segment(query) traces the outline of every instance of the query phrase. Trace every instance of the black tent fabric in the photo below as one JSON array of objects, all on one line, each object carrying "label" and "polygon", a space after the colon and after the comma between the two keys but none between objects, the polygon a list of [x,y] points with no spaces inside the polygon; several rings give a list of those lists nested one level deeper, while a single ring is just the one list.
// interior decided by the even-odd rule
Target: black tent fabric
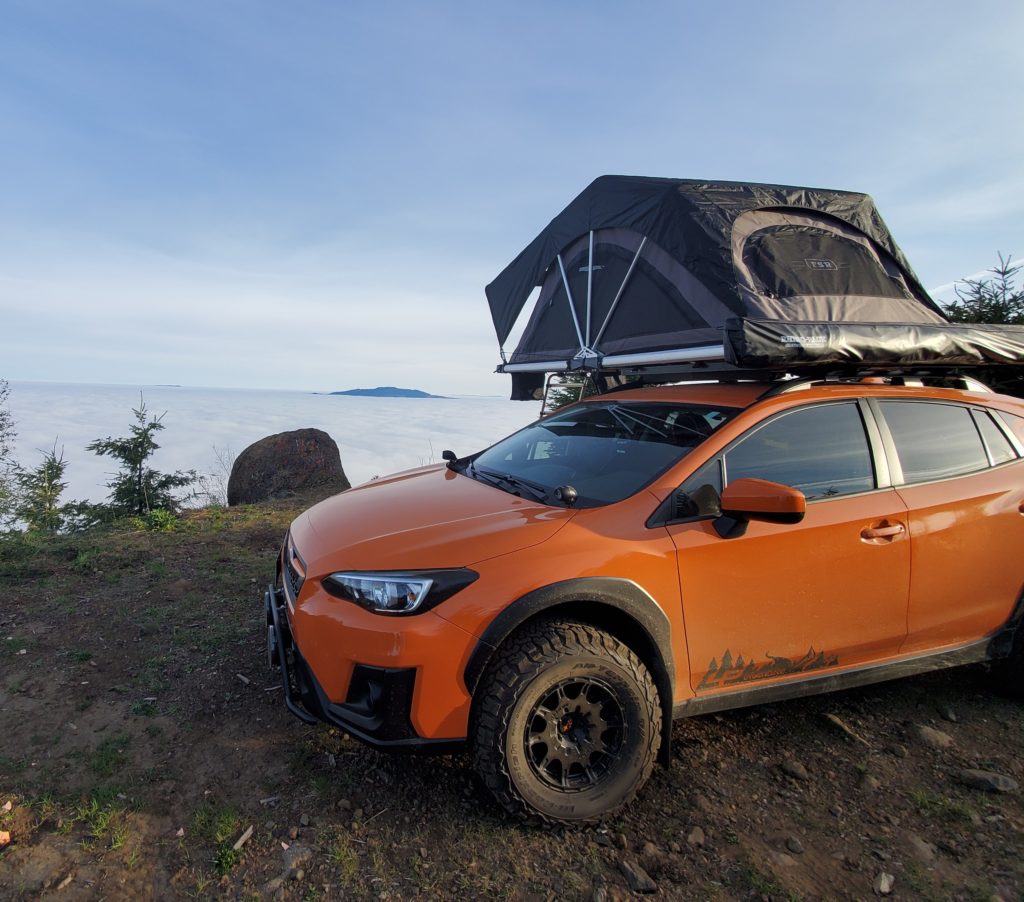
[{"label": "black tent fabric", "polygon": [[499,344],[503,346],[528,300],[539,285],[540,292],[518,346],[500,369],[522,373],[578,367],[597,369],[626,362],[713,359],[726,360],[727,321],[746,318],[758,321],[892,323],[936,325],[946,322],[941,310],[928,296],[886,227],[869,196],[853,192],[777,185],[608,175],[594,180],[485,289]]}]

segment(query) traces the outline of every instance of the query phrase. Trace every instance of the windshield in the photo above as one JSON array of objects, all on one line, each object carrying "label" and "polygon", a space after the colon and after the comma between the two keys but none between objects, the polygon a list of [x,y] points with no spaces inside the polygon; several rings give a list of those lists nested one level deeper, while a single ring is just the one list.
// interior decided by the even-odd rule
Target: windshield
[{"label": "windshield", "polygon": [[560,504],[554,490],[569,487],[577,492],[575,507],[591,507],[616,502],[629,497],[683,457],[737,412],[733,409],[683,404],[607,401],[577,405],[539,421],[510,436],[458,468],[467,475],[510,492],[550,504]]}]

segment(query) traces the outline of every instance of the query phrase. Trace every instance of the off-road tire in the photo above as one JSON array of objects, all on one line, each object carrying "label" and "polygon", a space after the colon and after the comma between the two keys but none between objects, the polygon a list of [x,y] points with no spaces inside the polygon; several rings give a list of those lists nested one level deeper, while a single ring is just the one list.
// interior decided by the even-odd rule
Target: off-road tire
[{"label": "off-road tire", "polygon": [[[632,800],[647,780],[654,765],[660,741],[662,715],[658,692],[646,667],[628,646],[596,627],[575,622],[545,620],[528,626],[512,636],[496,653],[478,688],[470,729],[473,765],[488,792],[510,813],[527,821],[575,825],[602,821]],[[570,764],[563,768],[560,754]]]}]

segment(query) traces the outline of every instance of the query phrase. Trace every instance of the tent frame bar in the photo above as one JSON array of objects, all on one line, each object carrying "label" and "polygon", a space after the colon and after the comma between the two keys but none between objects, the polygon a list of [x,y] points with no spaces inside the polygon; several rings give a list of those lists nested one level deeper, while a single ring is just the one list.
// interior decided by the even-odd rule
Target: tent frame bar
[{"label": "tent frame bar", "polygon": [[638,248],[604,320],[592,347],[596,349],[599,345],[602,337],[618,304],[630,277],[638,261],[648,238],[644,235]]},{"label": "tent frame bar", "polygon": [[504,364],[499,367],[500,371],[508,373],[521,372],[558,372],[576,369],[599,369],[639,366],[643,366],[710,361],[722,361],[726,358],[724,345],[719,344],[692,348],[630,354],[614,355],[602,357],[598,355],[588,358],[585,365],[572,365],[578,358],[549,361]]},{"label": "tent frame bar", "polygon": [[568,280],[561,253],[558,253],[557,258],[570,310],[581,350],[584,349],[585,345]]},{"label": "tent frame bar", "polygon": [[587,299],[586,322],[586,344],[581,347],[585,348],[590,348],[591,324],[592,298],[592,290],[594,259],[594,230],[590,230],[589,235],[589,248],[587,282]]}]

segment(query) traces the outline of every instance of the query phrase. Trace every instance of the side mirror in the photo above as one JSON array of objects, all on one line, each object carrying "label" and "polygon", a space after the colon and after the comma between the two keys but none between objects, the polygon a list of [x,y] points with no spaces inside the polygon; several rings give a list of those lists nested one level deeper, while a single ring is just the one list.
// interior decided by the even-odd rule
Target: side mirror
[{"label": "side mirror", "polygon": [[442,459],[447,462],[453,462],[457,460],[457,456],[454,451],[448,450],[444,450],[442,453]]},{"label": "side mirror", "polygon": [[722,538],[733,538],[744,535],[749,520],[786,524],[797,524],[803,519],[806,509],[806,499],[802,492],[791,487],[761,479],[743,478],[727,485],[721,496],[722,516],[714,521],[715,530]]}]

